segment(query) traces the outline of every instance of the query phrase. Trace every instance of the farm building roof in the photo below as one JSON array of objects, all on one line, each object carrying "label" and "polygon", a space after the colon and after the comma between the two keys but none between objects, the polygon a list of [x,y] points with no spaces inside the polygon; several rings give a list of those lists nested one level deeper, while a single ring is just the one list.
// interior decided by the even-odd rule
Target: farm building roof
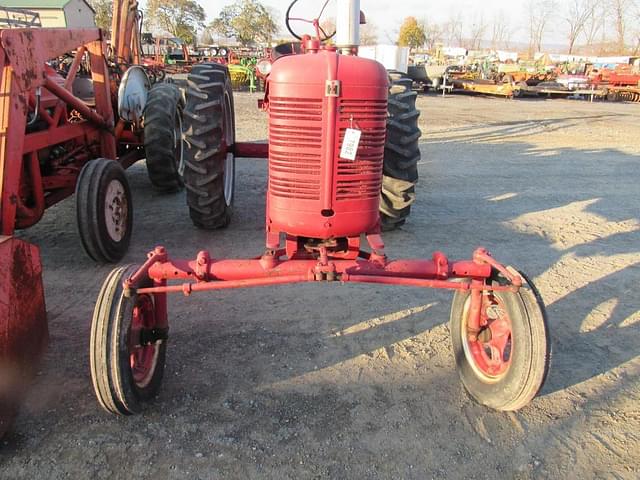
[{"label": "farm building roof", "polygon": [[71,0],[0,0],[0,6],[3,7],[17,8],[38,9],[61,9]]}]

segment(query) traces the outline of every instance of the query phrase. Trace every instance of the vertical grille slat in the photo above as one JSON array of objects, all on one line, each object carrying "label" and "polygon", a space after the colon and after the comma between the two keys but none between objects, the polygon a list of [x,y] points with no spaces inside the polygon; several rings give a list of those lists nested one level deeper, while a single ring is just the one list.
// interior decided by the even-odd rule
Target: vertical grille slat
[{"label": "vertical grille slat", "polygon": [[[342,99],[340,103],[339,116],[339,140],[336,155],[337,159],[337,169],[335,197],[337,201],[349,201],[356,200],[377,199],[380,193],[386,130],[387,104],[386,100],[364,100]],[[342,144],[347,127],[361,130],[361,135],[355,161],[346,160],[339,157],[339,149]]]},{"label": "vertical grille slat", "polygon": [[322,143],[322,99],[289,98],[285,97],[272,97],[269,101],[269,173],[270,191],[273,196],[288,199],[319,200],[320,196],[321,149]]}]

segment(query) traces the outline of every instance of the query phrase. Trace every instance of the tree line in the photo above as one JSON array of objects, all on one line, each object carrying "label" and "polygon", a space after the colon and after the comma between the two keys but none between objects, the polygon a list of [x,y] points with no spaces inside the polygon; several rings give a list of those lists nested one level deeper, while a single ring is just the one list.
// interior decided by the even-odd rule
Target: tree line
[{"label": "tree line", "polygon": [[[498,11],[489,18],[482,12],[474,12],[468,16],[461,10],[453,11],[446,21],[440,23],[408,16],[401,25],[397,41],[398,45],[433,49],[437,43],[475,49],[483,47],[510,49],[516,41],[528,42],[530,53],[541,51],[546,40],[552,35],[564,34],[568,53],[573,53],[579,47],[591,53],[599,53],[605,50],[623,53],[640,54],[640,0],[526,0],[524,23],[519,24],[508,18],[504,11]],[[167,33],[188,43],[196,43],[198,37],[203,44],[212,44],[216,35],[226,38],[235,37],[241,45],[270,44],[280,34],[274,12],[258,0],[238,0],[224,7],[217,18],[207,24],[204,8],[195,0],[148,0],[144,15],[145,30]],[[112,0],[89,0],[96,12],[96,24],[105,30],[111,29]],[[374,44],[378,42],[377,28],[369,22],[361,28],[361,44]],[[322,23],[330,30],[335,24],[331,18]]]},{"label": "tree line", "polygon": [[[214,34],[227,38],[235,37],[241,45],[248,45],[256,43],[269,44],[278,33],[278,28],[272,11],[257,0],[237,0],[232,4],[225,6],[220,13],[219,17],[208,23],[206,21],[206,14],[203,8],[197,0],[148,0],[146,7],[143,12],[143,26],[145,30],[153,32],[160,32],[168,34],[190,44],[197,43],[198,38],[205,44],[213,43]],[[113,0],[89,0],[96,13],[96,25],[106,31],[110,31],[113,7]]]},{"label": "tree line", "polygon": [[[640,0],[570,0],[566,1],[550,0],[528,0],[525,6],[525,24],[518,24],[508,18],[503,11],[498,11],[488,18],[481,12],[475,12],[467,19],[461,10],[454,12],[445,22],[431,22],[426,19],[420,21],[415,17],[406,17],[398,34],[398,45],[433,49],[438,43],[472,49],[485,47],[510,49],[517,42],[528,42],[529,53],[542,51],[550,36],[564,35],[566,39],[566,51],[572,55],[578,47],[590,53],[629,53],[633,55],[640,55]],[[525,26],[528,37],[520,33]]]}]

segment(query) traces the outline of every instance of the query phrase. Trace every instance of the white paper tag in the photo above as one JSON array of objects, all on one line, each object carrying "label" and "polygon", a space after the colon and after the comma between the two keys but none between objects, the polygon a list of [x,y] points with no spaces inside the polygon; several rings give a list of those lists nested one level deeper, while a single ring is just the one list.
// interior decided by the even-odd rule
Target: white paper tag
[{"label": "white paper tag", "polygon": [[342,145],[340,153],[340,158],[352,161],[355,161],[356,155],[358,148],[360,140],[361,135],[361,131],[356,129],[346,128],[345,134]]}]

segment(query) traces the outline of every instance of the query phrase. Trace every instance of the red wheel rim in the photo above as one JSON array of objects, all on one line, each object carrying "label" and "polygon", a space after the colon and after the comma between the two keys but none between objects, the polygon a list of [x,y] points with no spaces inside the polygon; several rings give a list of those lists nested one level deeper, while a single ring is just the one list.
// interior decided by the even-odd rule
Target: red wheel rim
[{"label": "red wheel rim", "polygon": [[476,335],[471,335],[468,329],[468,320],[470,299],[466,303],[463,315],[462,329],[463,347],[467,360],[479,377],[489,383],[498,381],[505,376],[510,366],[513,357],[512,322],[502,301],[496,296],[492,294],[482,295],[482,303],[480,323],[481,331]]},{"label": "red wheel rim", "polygon": [[137,297],[132,313],[132,317],[129,335],[129,352],[130,366],[134,382],[138,388],[145,388],[150,382],[153,376],[157,362],[159,347],[158,343],[147,345],[141,345],[141,330],[154,328],[155,321],[155,313],[153,300],[150,295],[141,295]]}]

